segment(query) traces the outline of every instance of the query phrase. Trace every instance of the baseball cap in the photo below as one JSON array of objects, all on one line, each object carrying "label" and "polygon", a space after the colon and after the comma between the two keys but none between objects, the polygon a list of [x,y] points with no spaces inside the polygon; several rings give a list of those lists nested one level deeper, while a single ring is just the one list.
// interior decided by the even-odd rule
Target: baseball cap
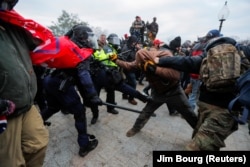
[{"label": "baseball cap", "polygon": [[154,45],[159,45],[165,43],[159,40],[160,39],[155,39],[153,42]]},{"label": "baseball cap", "polygon": [[222,34],[220,34],[219,30],[215,29],[212,29],[214,30],[210,30],[207,34],[206,37],[209,38],[213,38],[222,36]]}]

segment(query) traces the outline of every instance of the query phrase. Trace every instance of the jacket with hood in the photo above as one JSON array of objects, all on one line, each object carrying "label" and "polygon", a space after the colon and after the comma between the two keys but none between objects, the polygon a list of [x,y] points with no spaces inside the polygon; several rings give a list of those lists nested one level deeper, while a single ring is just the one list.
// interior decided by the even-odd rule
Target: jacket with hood
[{"label": "jacket with hood", "polygon": [[1,37],[0,44],[1,48],[0,59],[0,100],[3,99],[9,100],[15,103],[16,107],[15,112],[9,116],[16,116],[29,110],[33,104],[35,95],[36,95],[37,89],[36,75],[35,74],[30,57],[29,51],[33,50],[38,44],[29,32],[20,27],[16,26],[0,21],[0,39]]}]

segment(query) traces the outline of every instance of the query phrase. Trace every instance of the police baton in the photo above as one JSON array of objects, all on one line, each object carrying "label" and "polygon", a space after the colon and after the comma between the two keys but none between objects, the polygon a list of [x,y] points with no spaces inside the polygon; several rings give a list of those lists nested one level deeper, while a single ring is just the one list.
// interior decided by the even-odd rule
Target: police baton
[{"label": "police baton", "polygon": [[127,54],[126,53],[132,52],[132,50],[128,50],[120,53],[118,53],[118,57],[119,56],[123,54]]},{"label": "police baton", "polygon": [[[113,104],[105,102],[102,102],[103,105],[105,105],[117,108],[130,111],[137,113],[141,113],[141,111],[129,108],[121,106],[120,106]],[[154,113],[150,116],[155,117],[156,117],[156,114]]]}]

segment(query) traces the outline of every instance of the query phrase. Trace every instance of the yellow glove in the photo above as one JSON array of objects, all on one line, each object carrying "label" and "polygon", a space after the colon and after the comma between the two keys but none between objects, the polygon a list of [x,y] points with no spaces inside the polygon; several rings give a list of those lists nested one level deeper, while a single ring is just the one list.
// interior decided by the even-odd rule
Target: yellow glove
[{"label": "yellow glove", "polygon": [[143,68],[144,71],[148,73],[154,74],[156,70],[156,66],[154,62],[150,60],[146,61],[145,62]]},{"label": "yellow glove", "polygon": [[154,62],[150,60],[149,60],[145,62],[144,67],[144,71],[151,72],[155,73],[156,67],[156,66]]},{"label": "yellow glove", "polygon": [[109,58],[110,60],[115,62],[118,58],[117,54],[113,54],[109,56]]}]

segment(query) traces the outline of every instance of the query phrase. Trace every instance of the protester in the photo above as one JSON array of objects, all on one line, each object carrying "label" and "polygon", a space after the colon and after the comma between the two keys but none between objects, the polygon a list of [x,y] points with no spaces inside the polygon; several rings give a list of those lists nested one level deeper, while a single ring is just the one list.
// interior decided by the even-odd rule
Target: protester
[{"label": "protester", "polygon": [[131,62],[127,62],[113,57],[110,58],[116,62],[119,66],[128,70],[131,70],[139,68],[144,71],[147,79],[150,84],[151,88],[152,101],[149,101],[143,109],[133,126],[127,133],[126,136],[129,137],[133,136],[141,130],[147,122],[151,116],[162,104],[166,103],[170,106],[174,108],[180,113],[181,113],[184,118],[192,128],[195,128],[197,121],[197,117],[194,112],[193,112],[185,94],[179,83],[180,79],[180,73],[177,71],[170,68],[165,68],[167,69],[161,68],[157,70],[161,75],[156,75],[148,70],[146,69],[150,63],[155,57],[159,57],[164,56],[171,57],[172,55],[171,51],[168,50],[158,51],[154,48],[148,48],[146,49],[142,49],[137,52],[136,55],[135,61]]},{"label": "protester", "polygon": [[[201,82],[199,78],[199,74],[195,74],[191,73],[189,74],[190,76],[189,83],[186,89],[190,89],[187,94],[189,99],[189,102],[192,107],[192,108],[194,111],[197,105],[197,100],[198,102],[200,91],[199,93]],[[206,41],[200,40],[194,46],[191,51],[191,55],[189,56],[197,56],[202,55],[203,50],[204,50],[206,45]]]},{"label": "protester", "polygon": [[153,41],[156,37],[158,33],[159,29],[159,26],[157,22],[156,23],[157,19],[156,17],[153,17],[153,21],[150,23],[146,24],[147,29],[148,31],[148,35],[151,41]]},{"label": "protester", "polygon": [[131,35],[135,35],[139,40],[141,44],[144,42],[144,31],[146,26],[144,21],[142,20],[140,16],[136,16],[134,22],[133,20],[132,25],[130,29],[130,33]]},{"label": "protester", "polygon": [[[138,39],[136,36],[133,35],[129,37],[126,43],[121,50],[120,57],[124,60],[128,62],[131,62],[135,60],[135,56],[136,52],[140,49],[140,45],[138,43],[139,40]],[[136,89],[137,82],[136,81],[136,71],[129,71],[125,69],[122,69],[122,71],[125,75],[126,76],[125,80],[127,84],[131,86],[132,88]],[[123,94],[123,98],[126,99],[125,97],[127,97],[129,103],[135,105],[137,105],[137,101],[133,98],[135,97],[125,94]]]},{"label": "protester", "polygon": [[35,167],[42,167],[43,165],[49,138],[48,132],[43,123],[42,117],[34,104],[34,100],[37,90],[37,86],[36,75],[33,69],[30,57],[30,52],[37,46],[41,44],[54,35],[49,30],[32,20],[27,20],[14,11],[13,8],[18,1],[16,0],[12,0],[6,1],[0,0],[0,37],[1,35],[0,46],[1,50],[0,55],[0,85],[1,89],[0,94],[0,117],[4,117],[8,119],[5,122],[7,127],[2,132],[0,135],[0,166],[5,167],[14,167],[18,166]]},{"label": "protester", "polygon": [[[186,147],[187,150],[199,151],[200,150],[210,150],[217,151],[221,149],[219,148],[225,147],[225,142],[224,142],[227,137],[238,129],[238,124],[233,118],[231,114],[227,110],[229,102],[235,97],[233,90],[228,92],[213,92],[209,91],[205,85],[201,83],[200,89],[200,93],[199,100],[197,104],[199,108],[198,110],[199,116],[199,120],[197,126],[194,130],[193,135],[193,139]],[[155,58],[154,61],[158,66],[163,66],[169,68],[173,68],[182,71],[199,74],[200,69],[202,61],[206,56],[204,52],[201,56],[187,57],[180,56],[159,58]],[[218,30],[212,30],[207,33],[206,38],[210,39],[210,40],[221,35]],[[250,61],[250,48],[246,46],[241,46],[241,48],[244,52]],[[230,38],[226,38],[224,42],[236,44],[234,40]],[[156,74],[159,72],[156,67]]]}]

